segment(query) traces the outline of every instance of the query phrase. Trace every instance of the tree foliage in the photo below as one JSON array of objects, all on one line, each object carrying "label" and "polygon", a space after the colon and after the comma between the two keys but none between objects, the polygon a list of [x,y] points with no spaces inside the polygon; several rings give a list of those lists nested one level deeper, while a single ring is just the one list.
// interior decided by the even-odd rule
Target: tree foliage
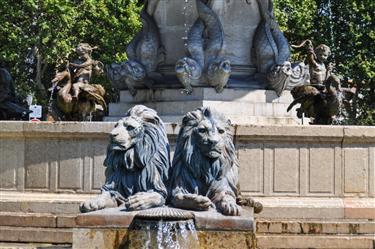
[{"label": "tree foliage", "polygon": [[[140,7],[136,0],[27,0],[22,1],[4,0],[0,6],[0,58],[12,72],[16,82],[17,88],[21,93],[35,93],[40,103],[45,103],[47,99],[47,90],[50,86],[50,81],[56,65],[63,59],[75,56],[73,50],[80,42],[86,42],[99,48],[93,52],[93,57],[106,64],[116,60],[122,60],[126,58],[125,49],[126,45],[140,26],[138,15]],[[105,84],[105,78],[95,79]]]},{"label": "tree foliage", "polygon": [[[312,39],[316,45],[323,43],[331,47],[332,51],[332,56],[331,60],[336,64],[337,74],[343,77],[352,79],[354,84],[358,89],[354,104],[346,123],[350,124],[371,125],[375,125],[375,83],[374,79],[375,73],[375,15],[375,2],[372,0],[303,0],[299,1],[291,0],[275,0],[275,13],[278,20],[287,37],[292,44],[296,44],[306,39]],[[294,51],[294,59],[299,57],[298,51]]]},{"label": "tree foliage", "polygon": [[[113,61],[121,61],[126,58],[125,49],[126,45],[140,27],[139,13],[143,0],[25,0],[21,1],[3,0],[0,6],[0,61],[5,62],[7,68],[11,70],[16,82],[18,91],[22,93],[35,93],[40,103],[45,104],[48,99],[47,92],[56,65],[64,58],[74,56],[73,48],[80,42],[86,42],[100,48],[93,51],[93,58],[107,64]],[[316,45],[323,43],[329,45],[332,49],[333,54],[332,59],[336,64],[337,74],[353,79],[354,83],[358,87],[358,92],[354,107],[348,120],[349,124],[375,124],[375,66],[374,55],[375,25],[374,21],[375,1],[371,0],[274,0],[275,13],[281,28],[291,44],[297,44],[306,39],[312,39]],[[107,90],[111,89],[108,83],[103,77],[94,80],[105,85]],[[293,59],[300,59],[302,55],[294,51]]]}]

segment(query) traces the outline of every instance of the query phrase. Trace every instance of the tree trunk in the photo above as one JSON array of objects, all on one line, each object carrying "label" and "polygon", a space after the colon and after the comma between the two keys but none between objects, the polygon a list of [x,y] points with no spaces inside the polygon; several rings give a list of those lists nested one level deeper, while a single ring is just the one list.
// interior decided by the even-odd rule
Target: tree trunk
[{"label": "tree trunk", "polygon": [[35,82],[37,87],[38,94],[43,98],[45,98],[47,97],[46,93],[46,89],[42,82],[42,78],[45,71],[45,66],[43,66],[43,58],[41,54],[40,53],[38,48],[36,48],[36,57],[37,61],[36,70]]}]

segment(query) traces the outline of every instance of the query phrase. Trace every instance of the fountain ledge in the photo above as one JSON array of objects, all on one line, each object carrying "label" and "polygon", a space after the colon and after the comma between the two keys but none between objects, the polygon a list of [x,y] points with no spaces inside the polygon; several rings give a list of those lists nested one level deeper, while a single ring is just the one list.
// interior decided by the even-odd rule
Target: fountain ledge
[{"label": "fountain ledge", "polygon": [[[225,216],[215,211],[205,211],[197,212],[191,211],[194,217],[195,225],[197,230],[209,230],[232,231],[254,231],[254,227],[253,208],[242,208],[242,216]],[[77,227],[86,228],[129,228],[139,211],[122,211],[123,208],[110,208],[106,209],[84,214],[79,214],[75,219]]]},{"label": "fountain ledge", "polygon": [[[153,221],[141,219],[136,215],[143,211],[136,211],[132,212],[122,211],[122,208],[111,208],[90,213],[78,215],[75,220],[77,226],[73,231],[73,249],[101,248],[102,249],[141,248],[155,248],[145,246],[151,241],[144,237],[147,232],[140,230],[134,230],[133,224],[139,224],[139,221],[148,222]],[[195,235],[188,240],[192,243],[181,247],[183,248],[203,248],[207,249],[216,248],[241,249],[246,248],[256,248],[255,229],[255,225],[252,208],[243,208],[242,215],[237,217],[225,216],[215,211],[192,212],[195,225]],[[189,212],[190,211],[180,210],[181,211]],[[131,246],[129,247],[129,240]]]}]

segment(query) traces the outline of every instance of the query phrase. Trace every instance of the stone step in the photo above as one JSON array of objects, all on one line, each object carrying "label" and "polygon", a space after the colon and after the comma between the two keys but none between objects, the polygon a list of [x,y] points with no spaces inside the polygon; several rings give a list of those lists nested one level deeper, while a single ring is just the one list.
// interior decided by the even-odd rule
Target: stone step
[{"label": "stone step", "polygon": [[120,91],[120,102],[138,104],[163,101],[193,101],[197,100],[218,101],[230,101],[254,103],[280,103],[289,104],[294,100],[289,91],[284,91],[280,97],[276,95],[275,91],[269,90],[260,90],[238,89],[224,89],[223,93],[218,93],[212,88],[194,88],[193,94],[189,95],[181,94],[181,89],[145,90],[138,90],[137,95],[133,96],[127,91]]},{"label": "stone step", "polygon": [[[375,219],[375,198],[346,198],[302,197],[252,197],[257,201],[261,202],[265,208],[261,213],[256,215],[257,218],[272,219]],[[61,214],[77,214],[79,211],[79,204],[84,201],[97,196],[94,194],[62,194],[30,193],[7,191],[0,191],[0,212],[40,213]],[[244,192],[244,195],[252,196],[252,194]]]},{"label": "stone step", "polygon": [[44,243],[65,244],[72,244],[72,239],[73,229],[67,228],[50,228],[28,227],[1,226],[0,227],[0,241],[5,242],[16,242],[39,243]]},{"label": "stone step", "polygon": [[264,208],[261,213],[256,215],[256,218],[271,219],[321,219],[336,219],[340,220],[345,219],[375,220],[375,198],[346,198],[302,197],[254,197],[254,200],[261,202]]},{"label": "stone step", "polygon": [[72,245],[68,244],[64,244],[58,245],[54,244],[50,244],[42,243],[44,244],[36,243],[0,243],[0,249],[72,249]]},{"label": "stone step", "polygon": [[72,228],[76,227],[75,219],[77,214],[62,214],[40,213],[34,213],[12,212],[0,212],[0,226],[5,227],[27,227],[32,228],[30,227],[49,228]]},{"label": "stone step", "polygon": [[[375,221],[367,219],[268,219],[258,218],[256,224],[257,233],[262,234],[314,234],[337,234],[368,235],[375,234]],[[24,227],[55,228],[73,228],[77,227],[75,220],[77,214],[73,215],[59,214],[61,215],[55,215],[47,213],[30,213],[8,212],[0,212],[0,226],[5,227]]]},{"label": "stone step", "polygon": [[[260,219],[256,221],[258,248],[361,248],[371,248],[372,242],[375,238],[375,222],[371,220],[337,219],[284,219],[280,220],[274,219]],[[75,216],[57,216],[49,214],[40,214],[10,213],[0,212],[0,241],[39,243],[72,243],[72,228],[76,226],[74,220]],[[36,248],[48,248],[52,249],[69,248],[69,245],[45,245],[36,247],[32,245],[26,244],[16,247],[9,243],[6,248],[23,248],[27,249]],[[65,222],[58,221],[59,218],[65,219]]]},{"label": "stone step", "polygon": [[82,202],[95,196],[91,194],[63,194],[41,193],[34,192],[32,193],[19,192],[7,191],[0,191],[0,212],[13,212],[36,213],[41,213],[64,214],[74,214],[79,212],[79,204]]},{"label": "stone step", "polygon": [[257,234],[297,234],[304,235],[302,234],[319,235],[338,235],[336,234],[345,235],[371,235],[375,236],[375,221],[371,220],[361,219],[285,219],[281,220],[273,219],[260,219],[262,218],[256,220],[256,230]]},{"label": "stone step", "polygon": [[310,248],[319,249],[373,249],[375,245],[374,240],[374,235],[364,236],[340,235],[319,235],[315,236],[307,235],[286,235],[257,235],[257,248],[262,249],[297,249],[312,249]]}]

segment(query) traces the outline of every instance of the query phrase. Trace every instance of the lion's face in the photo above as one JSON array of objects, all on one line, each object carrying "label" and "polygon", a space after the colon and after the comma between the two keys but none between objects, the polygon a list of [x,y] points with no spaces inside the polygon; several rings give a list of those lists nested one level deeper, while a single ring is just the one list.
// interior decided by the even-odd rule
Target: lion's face
[{"label": "lion's face", "polygon": [[226,130],[224,125],[211,118],[204,117],[197,125],[194,129],[192,135],[194,136],[196,144],[199,148],[200,152],[205,156],[212,159],[218,159],[222,154],[225,146],[225,142]]},{"label": "lion's face", "polygon": [[134,117],[130,116],[122,119],[117,122],[114,129],[110,132],[110,142],[112,150],[125,151],[129,150],[131,147],[132,149],[138,140],[139,140],[143,133],[143,127],[141,121]]}]

